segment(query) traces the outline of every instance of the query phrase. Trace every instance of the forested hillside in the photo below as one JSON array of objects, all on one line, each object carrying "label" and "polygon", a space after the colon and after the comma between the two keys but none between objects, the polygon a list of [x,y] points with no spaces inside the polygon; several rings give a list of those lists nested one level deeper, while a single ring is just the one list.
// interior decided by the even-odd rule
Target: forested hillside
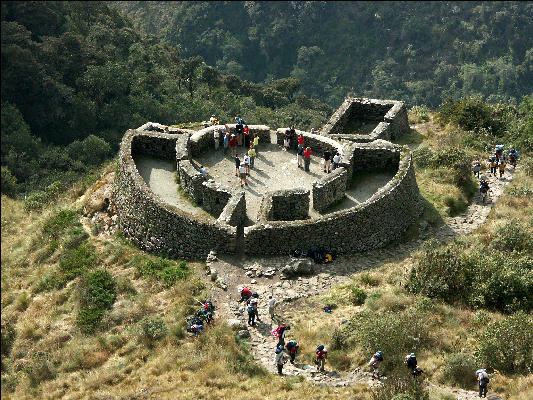
[{"label": "forested hillside", "polygon": [[112,3],[133,18],[134,24],[147,33],[159,35],[178,48],[184,57],[200,55],[211,65],[226,73],[233,73],[258,83],[291,76],[299,79],[305,94],[337,107],[349,90],[360,96],[393,98],[405,101],[411,106],[421,104],[436,107],[445,100],[480,95],[489,102],[515,103],[533,90],[533,2],[251,2],[158,2],[122,1]]},{"label": "forested hillside", "polygon": [[[175,124],[206,120],[214,112],[223,123],[239,114],[247,121],[283,126],[293,122],[302,127],[320,127],[333,111],[329,106],[297,94],[299,87],[286,85],[283,80],[268,87],[248,82],[235,75],[224,75],[214,68],[206,65],[201,57],[182,58],[177,49],[152,36],[141,38],[129,20],[104,2],[1,2],[1,91],[2,109],[1,134],[2,192],[13,195],[26,193],[49,187],[48,192],[55,192],[72,183],[115,153],[119,142],[126,129],[138,127],[147,121]],[[39,194],[39,200],[49,195],[45,190]]]}]

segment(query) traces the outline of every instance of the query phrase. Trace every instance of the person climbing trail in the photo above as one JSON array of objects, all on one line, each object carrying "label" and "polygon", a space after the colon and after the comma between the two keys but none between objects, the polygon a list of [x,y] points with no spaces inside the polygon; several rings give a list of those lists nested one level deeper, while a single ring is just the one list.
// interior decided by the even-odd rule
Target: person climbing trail
[{"label": "person climbing trail", "polygon": [[271,322],[274,322],[275,315],[276,299],[271,295],[270,297],[269,295],[268,308],[269,313],[271,320]]},{"label": "person climbing trail", "polygon": [[294,340],[289,340],[286,345],[286,348],[289,353],[290,359],[291,364],[294,364],[295,358],[297,353],[299,349],[299,347],[298,343]]},{"label": "person climbing trail", "polygon": [[286,331],[290,329],[290,325],[284,326],[285,325],[280,325],[274,330],[270,332],[279,339],[277,344],[278,346],[282,345],[284,346],[285,345],[285,341]]},{"label": "person climbing trail", "polygon": [[251,298],[252,294],[252,293],[249,289],[244,287],[243,289],[242,287],[238,289],[241,296],[241,298],[239,301],[239,303],[245,301],[246,301]]},{"label": "person climbing trail", "polygon": [[255,317],[257,320],[257,321],[261,322],[258,311],[258,303],[259,295],[257,292],[253,292],[252,295],[252,299],[250,299],[250,301],[254,300],[255,305],[254,309],[255,313]]},{"label": "person climbing trail", "polygon": [[479,391],[479,397],[486,397],[488,388],[489,378],[488,374],[486,370],[487,369],[480,369],[476,371],[476,376],[478,381]]},{"label": "person climbing trail", "polygon": [[275,351],[275,356],[274,361],[277,367],[278,373],[279,375],[283,375],[283,367],[284,365],[287,361],[287,356],[284,351],[284,346],[282,345],[278,345]]},{"label": "person climbing trail", "polygon": [[327,348],[326,350],[324,346],[325,345],[322,344],[318,345],[316,351],[315,350],[316,358],[315,362],[320,372],[323,372],[325,369],[325,364],[327,357]]},{"label": "person climbing trail", "polygon": [[489,183],[487,179],[482,179],[480,183],[480,188],[479,188],[482,199],[483,204],[485,204],[488,193],[490,189],[489,187]]},{"label": "person climbing trail", "polygon": [[500,178],[502,178],[504,174],[506,165],[503,159],[501,159],[498,165],[499,170],[499,174]]},{"label": "person climbing trail", "polygon": [[257,311],[257,299],[255,298],[250,298],[248,304],[247,310],[248,314],[248,325],[255,326],[255,318]]},{"label": "person climbing trail", "polygon": [[381,363],[383,360],[383,356],[382,351],[377,351],[372,357],[369,363],[370,367],[371,365],[373,369],[372,375],[372,379],[379,379],[379,367]]}]

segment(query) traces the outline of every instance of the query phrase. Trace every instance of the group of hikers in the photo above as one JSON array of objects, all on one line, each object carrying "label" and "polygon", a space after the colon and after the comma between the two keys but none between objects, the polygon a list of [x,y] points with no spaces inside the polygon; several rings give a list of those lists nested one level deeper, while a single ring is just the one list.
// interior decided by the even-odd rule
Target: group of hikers
[{"label": "group of hikers", "polygon": [[[507,162],[507,157],[504,151],[504,145],[496,145],[493,154],[488,159],[488,165],[490,169],[489,176],[497,177],[498,172],[501,179],[504,175]],[[484,204],[490,190],[488,178],[484,175],[481,175],[481,162],[477,160],[473,162],[472,170],[474,174],[479,180],[479,191]],[[519,155],[515,148],[510,149],[508,154],[509,164],[515,168]]]},{"label": "group of hikers", "polygon": [[203,301],[205,302],[200,302],[202,306],[197,311],[195,315],[191,316],[186,319],[187,323],[187,332],[191,333],[196,337],[198,337],[203,328],[205,324],[208,324],[213,321],[215,307],[210,300]]},{"label": "group of hikers", "polygon": [[[301,347],[295,339],[287,339],[287,334],[291,329],[290,325],[279,324],[275,329],[271,330],[271,334],[277,338],[274,357],[274,363],[277,368],[278,375],[283,375],[283,367],[289,361],[294,365],[295,359]],[[248,324],[255,327],[255,318],[259,322],[258,304],[259,294],[245,287],[239,287],[240,298],[239,303],[246,302],[248,315]],[[412,376],[417,377],[422,375],[424,371],[419,367],[415,353],[410,353],[404,357],[404,363]],[[327,350],[323,344],[319,344],[315,351],[314,362],[318,371],[324,372],[327,358]],[[486,369],[480,369],[475,372],[479,387],[479,397],[486,397],[489,381],[489,377]],[[379,370],[380,366],[384,360],[383,352],[380,350],[373,354],[368,364],[372,369],[372,379],[380,379]],[[268,302],[268,312],[272,323],[275,322],[275,315],[276,299],[271,295]]]},{"label": "group of hikers", "polygon": [[[249,127],[244,122],[241,117],[235,116],[235,133],[230,133],[230,128],[226,123],[222,129],[218,128],[219,122],[214,114],[208,122],[216,127],[213,133],[214,147],[216,152],[218,150],[222,141],[224,154],[230,149],[235,162],[235,175],[240,178],[240,187],[248,186],[247,177],[250,173],[250,169],[254,169],[254,163],[258,153],[259,137],[257,133],[251,134]],[[288,152],[293,137],[297,137],[297,164],[298,168],[303,168],[306,172],[310,172],[310,167],[312,150],[309,146],[305,147],[304,138],[301,133],[296,136],[294,125],[286,129],[284,136],[284,141],[283,150]],[[331,151],[325,150],[322,155],[324,172],[329,173],[333,170],[339,167],[342,155],[338,150]],[[244,148],[243,160],[241,160],[238,155],[238,148]],[[319,134],[313,128],[310,134]]]}]

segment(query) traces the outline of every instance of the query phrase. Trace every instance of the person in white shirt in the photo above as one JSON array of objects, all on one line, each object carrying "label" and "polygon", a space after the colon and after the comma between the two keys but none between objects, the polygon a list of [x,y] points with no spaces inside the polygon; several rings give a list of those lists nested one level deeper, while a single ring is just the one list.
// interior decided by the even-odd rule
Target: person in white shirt
[{"label": "person in white shirt", "polygon": [[207,172],[203,165],[201,165],[199,169],[199,172],[204,176],[208,175],[207,174]]},{"label": "person in white shirt", "polygon": [[239,167],[239,172],[241,183],[240,181],[241,186],[248,185],[247,182],[247,175],[246,170],[247,172],[246,164],[243,162],[242,162]]},{"label": "person in white shirt", "polygon": [[215,150],[218,150],[220,142],[220,133],[218,129],[215,129],[214,132],[214,138],[215,146]]},{"label": "person in white shirt", "polygon": [[246,173],[249,174],[250,172],[250,157],[249,155],[245,153],[244,158],[244,163],[246,167]]},{"label": "person in white shirt", "polygon": [[341,155],[340,155],[337,150],[333,158],[333,169],[335,169],[339,167],[339,164],[341,159]]}]

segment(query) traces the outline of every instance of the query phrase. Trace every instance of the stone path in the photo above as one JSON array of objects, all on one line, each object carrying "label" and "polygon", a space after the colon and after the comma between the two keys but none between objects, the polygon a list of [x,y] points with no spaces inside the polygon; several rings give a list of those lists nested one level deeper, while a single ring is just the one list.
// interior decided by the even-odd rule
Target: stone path
[{"label": "stone path", "polygon": [[[237,287],[245,285],[259,294],[264,303],[271,293],[279,301],[278,308],[288,301],[317,295],[328,291],[332,286],[351,279],[353,273],[366,269],[374,268],[388,262],[393,262],[405,259],[414,251],[418,249],[426,238],[435,237],[439,240],[445,242],[452,240],[455,236],[469,234],[482,225],[507,184],[512,181],[515,171],[506,169],[506,176],[501,179],[484,174],[489,178],[491,191],[487,204],[482,204],[479,194],[465,212],[458,216],[446,219],[446,224],[437,230],[425,229],[419,238],[398,246],[393,246],[364,253],[340,257],[330,266],[319,265],[315,275],[310,277],[300,277],[294,280],[280,280],[280,267],[288,263],[290,257],[281,257],[257,258],[252,261],[241,257],[232,257],[224,256],[224,260],[215,258],[207,262],[208,269],[215,270],[227,291],[213,284],[212,293],[218,307],[219,316],[228,320],[231,325],[236,324],[240,326],[240,333],[244,336],[250,335],[250,342],[254,358],[272,373],[276,372],[273,360],[276,340],[269,331],[275,327],[269,323],[269,316],[263,315],[263,321],[255,327],[247,327],[247,317],[244,306],[237,304]],[[285,375],[302,375],[311,382],[321,385],[340,386],[358,384],[377,385],[380,381],[372,381],[370,373],[358,368],[349,372],[328,371],[324,373],[317,372],[315,366],[297,363],[293,366],[289,362],[284,369]],[[429,383],[430,387],[446,391],[450,393],[460,400],[473,400],[478,398],[477,392],[439,386]],[[492,394],[494,400],[500,398]]]}]

